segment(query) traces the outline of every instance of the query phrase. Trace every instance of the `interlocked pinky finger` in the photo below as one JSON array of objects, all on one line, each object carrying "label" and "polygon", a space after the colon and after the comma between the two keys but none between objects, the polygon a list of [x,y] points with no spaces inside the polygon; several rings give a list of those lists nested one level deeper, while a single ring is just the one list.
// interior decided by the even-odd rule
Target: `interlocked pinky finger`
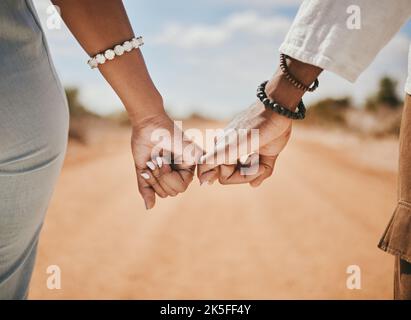
[{"label": "interlocked pinky finger", "polygon": [[167,194],[157,180],[152,174],[149,170],[139,171],[140,176],[144,179],[147,184],[151,186],[158,195],[162,198],[166,198],[167,196]]},{"label": "interlocked pinky finger", "polygon": [[152,172],[156,179],[167,195],[173,197],[178,195],[178,192],[170,185],[167,182],[169,176],[174,174],[172,169],[170,165],[167,160],[167,159],[161,157],[157,157],[155,161],[156,165],[158,168]]}]

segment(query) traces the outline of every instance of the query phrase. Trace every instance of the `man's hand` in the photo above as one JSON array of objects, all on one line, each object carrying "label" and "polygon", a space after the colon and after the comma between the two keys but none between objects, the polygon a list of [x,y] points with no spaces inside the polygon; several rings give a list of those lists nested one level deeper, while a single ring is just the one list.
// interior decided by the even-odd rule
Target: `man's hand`
[{"label": "man's hand", "polygon": [[203,152],[198,146],[191,141],[185,138],[182,132],[165,113],[161,113],[148,117],[144,118],[137,122],[133,122],[131,144],[136,171],[139,191],[144,200],[147,209],[154,208],[156,195],[162,198],[169,196],[175,196],[180,193],[185,191],[193,179],[196,163]]},{"label": "man's hand", "polygon": [[[198,168],[198,177],[201,184],[206,183],[211,183],[218,179],[221,184],[233,184],[248,183],[252,186],[258,186],[267,178],[272,175],[275,163],[278,156],[288,142],[291,132],[291,120],[269,110],[265,109],[264,105],[258,101],[245,111],[234,118],[224,130],[224,135],[219,137],[216,141],[216,146],[214,150],[208,153],[201,158]],[[258,129],[258,144],[253,146],[253,137],[251,129]]]},{"label": "man's hand", "polygon": [[[201,183],[213,183],[217,178],[221,184],[229,184],[248,183],[252,186],[258,186],[272,174],[277,157],[289,140],[292,125],[291,120],[265,108],[261,102],[257,101],[245,111],[235,117],[224,130],[224,136],[217,138],[215,149],[203,156],[198,167],[198,176]],[[276,73],[266,86],[266,94],[278,103],[294,111],[305,93],[291,84],[279,68]],[[311,84],[321,72],[320,68],[290,58],[287,62],[289,71],[298,79],[307,85]],[[252,142],[252,129],[258,129],[259,144],[255,147]],[[246,139],[238,139],[240,131],[247,131]]]}]

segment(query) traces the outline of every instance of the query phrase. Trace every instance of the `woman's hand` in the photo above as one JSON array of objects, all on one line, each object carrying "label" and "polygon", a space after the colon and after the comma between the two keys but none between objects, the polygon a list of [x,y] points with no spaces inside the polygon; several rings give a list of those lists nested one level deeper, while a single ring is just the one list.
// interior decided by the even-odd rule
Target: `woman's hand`
[{"label": "woman's hand", "polygon": [[186,138],[180,128],[175,125],[165,112],[162,112],[134,121],[132,125],[132,135],[131,142],[132,152],[135,164],[139,191],[144,200],[147,209],[154,208],[156,195],[162,198],[169,196],[175,196],[180,193],[185,191],[193,179],[196,163],[203,152],[196,144]]},{"label": "woman's hand", "polygon": [[[158,147],[152,135],[158,131],[168,132],[173,138],[173,133],[181,133],[181,130],[174,128],[173,123],[164,111],[162,98],[151,79],[145,64],[142,53],[139,49],[135,49],[97,67],[120,98],[127,110],[132,126],[132,149],[137,175],[137,179],[140,192],[148,210],[154,206],[156,192],[160,197],[173,196],[185,190],[192,179],[195,166],[187,157],[182,157],[179,147],[187,147],[191,142],[186,140],[174,145],[174,141],[158,150],[158,155],[152,152]],[[62,17],[72,33],[90,56],[94,56],[96,54],[134,37],[134,33],[121,0],[106,1],[98,5],[96,0],[51,0],[61,8]],[[193,152],[201,156],[201,151],[197,146]]]}]

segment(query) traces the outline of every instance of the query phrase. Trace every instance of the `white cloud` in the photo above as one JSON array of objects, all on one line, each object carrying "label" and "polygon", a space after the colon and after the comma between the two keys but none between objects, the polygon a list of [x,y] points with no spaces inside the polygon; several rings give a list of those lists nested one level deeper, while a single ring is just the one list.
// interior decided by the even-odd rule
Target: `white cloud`
[{"label": "white cloud", "polygon": [[162,34],[159,35],[154,38],[154,42],[158,44],[165,45],[178,46],[184,48],[189,48],[201,46],[213,46],[218,45],[222,43],[229,37],[229,33],[227,31],[214,26],[204,26],[202,25],[192,26],[188,28],[179,24],[174,23],[167,25]]},{"label": "white cloud", "polygon": [[165,26],[162,32],[154,37],[154,43],[162,45],[174,46],[184,48],[209,47],[220,45],[227,41],[232,39],[235,35],[239,34],[263,37],[268,39],[280,34],[284,34],[289,27],[291,23],[290,19],[280,16],[262,16],[255,12],[251,11],[246,11],[232,14],[228,16],[219,24],[188,25],[184,25],[177,23],[172,23]]},{"label": "white cloud", "polygon": [[256,35],[261,36],[268,38],[272,37],[275,34],[284,34],[288,29],[291,23],[291,20],[285,17],[281,16],[261,16],[255,12],[250,11],[246,12],[236,13],[228,17],[222,25],[233,33],[237,32],[248,33],[252,35]]}]

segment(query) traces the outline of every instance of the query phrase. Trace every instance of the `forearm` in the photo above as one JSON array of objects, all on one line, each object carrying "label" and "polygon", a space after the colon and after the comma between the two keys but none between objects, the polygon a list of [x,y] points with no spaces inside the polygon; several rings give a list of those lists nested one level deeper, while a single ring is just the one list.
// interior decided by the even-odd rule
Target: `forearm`
[{"label": "forearm", "polygon": [[[279,67],[278,69],[272,78],[268,83],[266,87],[266,94],[280,104],[289,109],[294,110],[297,108],[299,102],[304,95],[304,91],[293,86],[290,81],[287,80]],[[304,84],[308,86],[312,84],[322,71],[322,69],[313,65],[307,64],[291,58],[287,62],[288,69],[292,75]]]},{"label": "forearm", "polygon": [[[121,0],[109,0],[105,1],[91,0],[51,0],[60,7],[63,20],[84,49],[91,56],[96,54],[132,38],[134,33]],[[162,99],[151,79],[145,64],[144,59],[139,49],[135,49],[99,66],[100,71],[121,99],[129,114],[131,121],[139,121],[143,118],[160,112],[164,112]]]}]

